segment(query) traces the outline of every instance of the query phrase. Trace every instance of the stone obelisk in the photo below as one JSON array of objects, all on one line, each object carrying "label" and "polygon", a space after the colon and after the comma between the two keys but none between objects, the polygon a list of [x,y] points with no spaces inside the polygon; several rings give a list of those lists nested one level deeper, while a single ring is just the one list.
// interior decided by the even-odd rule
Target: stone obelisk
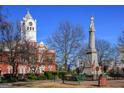
[{"label": "stone obelisk", "polygon": [[89,72],[87,73],[94,75],[98,74],[98,71],[96,71],[96,67],[97,67],[99,71],[99,68],[97,56],[97,51],[95,47],[95,31],[94,22],[94,18],[95,17],[91,16],[90,21],[89,34],[89,42],[87,54],[88,59],[88,63],[89,71],[88,69]]}]

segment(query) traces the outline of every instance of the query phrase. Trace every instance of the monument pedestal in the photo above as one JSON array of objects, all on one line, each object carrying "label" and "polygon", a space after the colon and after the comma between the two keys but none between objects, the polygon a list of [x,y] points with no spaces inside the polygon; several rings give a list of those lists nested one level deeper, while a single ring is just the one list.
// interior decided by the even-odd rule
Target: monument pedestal
[{"label": "monument pedestal", "polygon": [[83,75],[85,72],[86,75],[93,76],[93,80],[97,80],[99,76],[101,73],[101,67],[97,66],[98,67],[87,66],[85,68],[84,66]]}]

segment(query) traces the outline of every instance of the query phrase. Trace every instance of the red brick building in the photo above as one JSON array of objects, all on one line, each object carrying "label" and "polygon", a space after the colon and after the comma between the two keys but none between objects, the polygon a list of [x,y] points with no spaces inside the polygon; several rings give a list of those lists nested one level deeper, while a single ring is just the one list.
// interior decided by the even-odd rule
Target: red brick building
[{"label": "red brick building", "polygon": [[[33,18],[29,12],[28,10],[25,16],[24,16],[22,21],[20,22],[21,30],[21,42],[25,42],[22,40],[26,40],[28,41],[32,44],[34,45],[28,48],[31,48],[37,50],[31,54],[33,55],[28,55],[28,53],[23,54],[23,56],[30,56],[30,58],[34,57],[38,60],[34,60],[33,63],[33,65],[32,64],[28,62],[28,61],[27,59],[27,63],[24,63],[22,58],[21,56],[17,56],[16,59],[16,69],[18,74],[22,74],[31,73],[32,69],[34,69],[35,67],[35,73],[42,73],[46,71],[56,71],[55,53],[55,51],[50,49],[44,44],[41,42],[42,43],[37,43],[37,35],[36,24],[36,20],[34,19]],[[5,48],[3,52],[0,53],[0,73],[3,74],[9,74],[13,72],[13,66],[8,63],[9,57],[8,59],[10,50],[7,48]],[[19,45],[19,47],[23,47],[21,46]],[[15,50],[14,50],[15,52],[17,51]],[[31,67],[33,66],[33,68]]]},{"label": "red brick building", "polygon": [[[37,54],[33,56],[36,56],[38,58],[36,62],[35,63],[36,73],[42,73],[46,71],[56,71],[56,67],[55,56],[55,51],[53,50],[49,50],[46,45],[40,44],[37,46]],[[0,70],[2,75],[5,74],[9,74],[13,72],[13,68],[12,67],[8,62],[8,57],[9,51],[5,51],[1,53],[0,54]],[[30,73],[31,71],[31,65],[33,64],[25,64],[24,62],[24,64],[20,61],[22,61],[21,58],[17,57],[18,64],[17,65],[17,70],[18,74],[23,74]]]}]

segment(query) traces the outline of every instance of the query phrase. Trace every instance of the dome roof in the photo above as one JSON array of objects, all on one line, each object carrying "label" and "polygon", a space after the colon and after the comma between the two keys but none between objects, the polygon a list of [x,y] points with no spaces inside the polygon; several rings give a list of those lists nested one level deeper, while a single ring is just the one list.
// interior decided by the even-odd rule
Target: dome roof
[{"label": "dome roof", "polygon": [[44,43],[42,41],[38,44],[40,45],[44,45]]},{"label": "dome roof", "polygon": [[38,44],[38,48],[46,48],[46,47],[42,41]]}]

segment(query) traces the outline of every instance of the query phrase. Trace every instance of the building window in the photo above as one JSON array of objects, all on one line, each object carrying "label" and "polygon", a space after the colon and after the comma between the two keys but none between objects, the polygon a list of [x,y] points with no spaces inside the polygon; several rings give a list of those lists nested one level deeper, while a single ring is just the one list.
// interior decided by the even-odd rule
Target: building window
[{"label": "building window", "polygon": [[25,23],[22,24],[25,25]]},{"label": "building window", "polygon": [[34,27],[32,27],[32,30],[34,30]]},{"label": "building window", "polygon": [[31,22],[29,22],[29,26],[32,26],[34,24]]},{"label": "building window", "polygon": [[29,27],[27,27],[27,30],[29,30]]},{"label": "building window", "polygon": [[30,29],[31,31],[31,26]]}]

